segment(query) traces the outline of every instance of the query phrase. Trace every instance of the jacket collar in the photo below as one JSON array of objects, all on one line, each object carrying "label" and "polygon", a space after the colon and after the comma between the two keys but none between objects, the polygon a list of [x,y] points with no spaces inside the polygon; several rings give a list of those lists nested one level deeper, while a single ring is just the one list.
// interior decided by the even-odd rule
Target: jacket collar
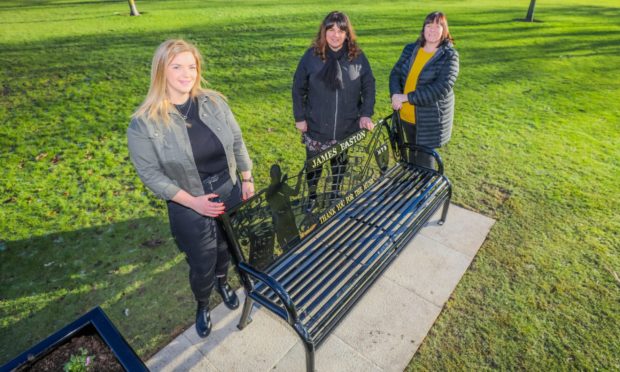
[{"label": "jacket collar", "polygon": [[[199,105],[208,102],[213,100],[206,95],[197,95],[196,98]],[[172,105],[172,106],[168,112],[170,114],[174,114],[178,116],[180,116],[180,115],[177,110],[173,107],[175,105]]]},{"label": "jacket collar", "polygon": [[[438,58],[445,53],[447,49],[451,47],[452,45],[453,44],[448,41],[444,41],[443,43],[438,46],[438,48],[427,64],[434,60]],[[409,57],[407,68],[407,71],[409,71],[417,53],[417,52],[421,47],[420,43],[416,42],[411,54]]]}]

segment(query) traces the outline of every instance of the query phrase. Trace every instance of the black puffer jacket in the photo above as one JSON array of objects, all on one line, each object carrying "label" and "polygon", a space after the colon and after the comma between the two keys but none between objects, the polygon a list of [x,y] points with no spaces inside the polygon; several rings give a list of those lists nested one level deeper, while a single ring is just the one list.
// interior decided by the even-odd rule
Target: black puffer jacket
[{"label": "black puffer jacket", "polygon": [[319,141],[342,140],[359,129],[359,118],[363,116],[370,117],[374,114],[375,94],[375,80],[369,63],[363,53],[350,62],[346,53],[339,61],[342,71],[344,89],[335,91],[327,88],[324,83],[316,76],[323,67],[324,63],[319,56],[314,54],[314,48],[309,48],[301,59],[295,73],[292,91],[294,116],[296,122],[306,120],[308,127],[308,134],[311,138]]},{"label": "black puffer jacket", "polygon": [[453,89],[459,70],[459,55],[450,42],[444,42],[422,69],[417,82],[416,90],[412,92],[403,92],[406,80],[419,47],[418,42],[406,45],[399,59],[393,68],[390,75],[390,95],[406,93],[411,104],[415,105],[415,109],[417,132],[417,143],[434,148],[440,147],[448,142],[451,136],[455,101]]}]

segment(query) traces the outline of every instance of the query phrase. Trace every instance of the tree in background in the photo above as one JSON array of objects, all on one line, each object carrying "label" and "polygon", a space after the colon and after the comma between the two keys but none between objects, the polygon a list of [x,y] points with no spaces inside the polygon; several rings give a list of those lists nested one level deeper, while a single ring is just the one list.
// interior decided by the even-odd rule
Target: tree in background
[{"label": "tree in background", "polygon": [[534,12],[536,1],[537,0],[531,0],[530,3],[526,17],[525,21],[529,22],[533,22]]},{"label": "tree in background", "polygon": [[135,0],[128,0],[129,5],[130,9],[130,16],[139,16],[140,14],[135,4]]}]

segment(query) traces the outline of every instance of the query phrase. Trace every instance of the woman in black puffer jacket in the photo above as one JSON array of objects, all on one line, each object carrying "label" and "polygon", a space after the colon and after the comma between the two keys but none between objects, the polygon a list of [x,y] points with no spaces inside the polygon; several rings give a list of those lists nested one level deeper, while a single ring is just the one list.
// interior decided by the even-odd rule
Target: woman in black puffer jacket
[{"label": "woman in black puffer jacket", "polygon": [[[453,47],[453,40],[449,32],[447,20],[442,12],[433,12],[427,16],[418,40],[414,43],[406,45],[399,59],[394,66],[390,75],[390,92],[393,110],[399,110],[398,115],[408,143],[423,145],[435,149],[447,143],[450,139],[454,113],[454,94],[453,89],[459,70],[459,55]],[[431,168],[434,167],[434,158],[423,152],[410,152],[408,162]]]}]

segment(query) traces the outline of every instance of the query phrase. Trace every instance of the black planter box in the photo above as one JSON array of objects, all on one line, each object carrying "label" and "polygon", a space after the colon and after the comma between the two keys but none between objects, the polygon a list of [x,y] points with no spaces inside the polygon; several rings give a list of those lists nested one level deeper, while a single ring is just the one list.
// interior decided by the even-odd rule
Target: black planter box
[{"label": "black planter box", "polygon": [[123,368],[127,371],[149,371],[131,347],[116,328],[100,307],[96,307],[79,318],[48,337],[4,365],[0,367],[0,372],[10,371],[21,366],[25,363],[33,361],[43,357],[53,350],[66,342],[72,338],[93,329],[109,347]]}]

